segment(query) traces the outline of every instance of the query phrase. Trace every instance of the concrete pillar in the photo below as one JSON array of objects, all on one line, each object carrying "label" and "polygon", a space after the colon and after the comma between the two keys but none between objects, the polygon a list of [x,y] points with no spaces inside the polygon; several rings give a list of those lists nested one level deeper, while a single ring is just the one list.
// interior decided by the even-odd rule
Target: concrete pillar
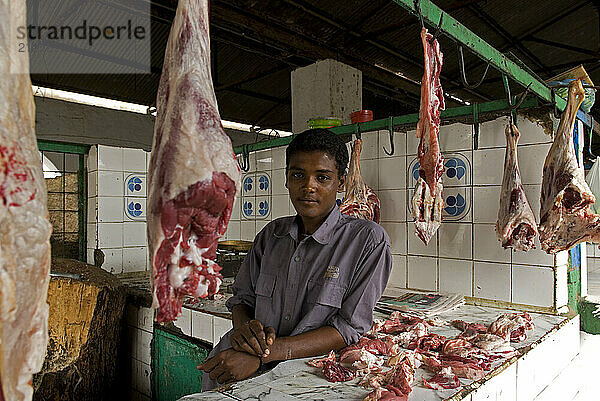
[{"label": "concrete pillar", "polygon": [[308,120],[312,118],[322,118],[331,117],[340,118],[343,124],[350,123],[350,113],[362,109],[362,71],[332,59],[326,59],[307,66],[296,69],[291,73],[292,107],[292,132],[297,133],[308,128]]}]

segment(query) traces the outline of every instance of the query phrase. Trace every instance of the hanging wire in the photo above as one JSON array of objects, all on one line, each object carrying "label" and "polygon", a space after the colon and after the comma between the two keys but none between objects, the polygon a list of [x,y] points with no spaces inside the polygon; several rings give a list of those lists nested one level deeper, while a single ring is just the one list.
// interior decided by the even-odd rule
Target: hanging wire
[{"label": "hanging wire", "polygon": [[485,70],[481,78],[478,83],[474,84],[469,84],[466,77],[465,68],[465,64],[464,60],[463,49],[461,45],[457,45],[458,49],[460,57],[459,56],[459,61],[460,77],[464,87],[470,89],[474,89],[480,86],[483,82],[490,66],[490,62],[488,62]]}]

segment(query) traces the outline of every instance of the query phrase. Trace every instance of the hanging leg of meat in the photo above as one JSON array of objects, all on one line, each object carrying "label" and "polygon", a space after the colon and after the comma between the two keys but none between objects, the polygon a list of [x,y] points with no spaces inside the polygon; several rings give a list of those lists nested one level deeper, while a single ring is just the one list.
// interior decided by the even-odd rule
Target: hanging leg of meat
[{"label": "hanging leg of meat", "polygon": [[349,171],[346,183],[346,189],[344,202],[340,206],[341,213],[363,219],[375,221],[378,224],[380,220],[380,201],[376,194],[371,188],[367,186],[362,177],[360,171],[360,156],[362,144],[362,140],[356,139],[353,144],[352,152]]},{"label": "hanging leg of meat", "polygon": [[442,191],[442,176],[444,169],[443,158],[440,152],[438,136],[440,121],[440,110],[445,108],[444,97],[439,78],[443,61],[443,55],[440,50],[438,40],[432,40],[432,35],[423,27],[421,35],[424,52],[424,73],[421,83],[421,100],[419,118],[416,135],[421,140],[418,147],[419,171],[419,177],[411,203],[412,207],[412,214],[415,219],[416,234],[425,244],[429,242],[441,224],[443,204]]},{"label": "hanging leg of meat", "polygon": [[168,40],[157,98],[157,114],[152,154],[149,170],[149,194],[148,235],[153,273],[153,305],[159,309],[156,318],[159,323],[175,320],[180,311],[183,297],[205,297],[218,291],[221,281],[220,268],[214,261],[218,239],[225,231],[230,217],[236,191],[239,187],[240,173],[230,141],[222,127],[210,72],[210,56],[208,12],[208,0],[180,0]]},{"label": "hanging leg of meat", "polygon": [[548,253],[552,254],[562,250],[567,250],[579,243],[584,241],[600,243],[600,217],[592,212],[590,206],[596,200],[584,178],[583,169],[578,166],[573,144],[573,131],[577,110],[584,99],[585,93],[580,80],[576,80],[569,85],[568,100],[567,105],[561,117],[560,123],[552,145],[544,163],[541,196],[540,223],[539,227],[541,247]]},{"label": "hanging leg of meat", "polygon": [[534,239],[537,234],[537,226],[533,212],[527,199],[522,184],[518,166],[517,153],[517,144],[520,134],[516,126],[507,125],[505,132],[507,143],[507,147],[505,155],[504,170],[500,200],[500,207],[498,213],[498,219],[496,225],[496,233],[504,248],[510,247],[520,250],[527,251],[531,248],[535,248]]},{"label": "hanging leg of meat", "polygon": [[0,400],[20,401],[31,400],[33,392],[31,384],[32,374],[40,370],[45,357],[48,338],[48,305],[46,301],[50,268],[50,247],[49,240],[51,229],[48,219],[46,186],[42,172],[42,166],[35,136],[35,109],[29,71],[29,60],[26,53],[18,53],[11,27],[26,25],[26,4],[25,0],[0,1],[0,48],[4,49],[0,62],[1,79],[0,84],[0,291]]}]

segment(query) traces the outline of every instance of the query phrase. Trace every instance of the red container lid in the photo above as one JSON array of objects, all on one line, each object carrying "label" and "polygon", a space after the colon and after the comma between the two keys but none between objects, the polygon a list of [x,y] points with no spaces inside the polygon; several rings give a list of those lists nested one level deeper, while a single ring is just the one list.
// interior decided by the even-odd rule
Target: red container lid
[{"label": "red container lid", "polygon": [[354,124],[355,123],[371,121],[373,120],[373,112],[370,110],[360,110],[352,113],[350,115],[351,122]]}]

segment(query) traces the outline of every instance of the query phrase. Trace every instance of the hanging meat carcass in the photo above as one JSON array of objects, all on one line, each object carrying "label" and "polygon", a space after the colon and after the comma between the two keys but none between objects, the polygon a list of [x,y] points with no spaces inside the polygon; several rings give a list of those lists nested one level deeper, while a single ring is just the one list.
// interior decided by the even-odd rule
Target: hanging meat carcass
[{"label": "hanging meat carcass", "polygon": [[49,240],[51,229],[48,219],[46,184],[42,172],[42,166],[35,136],[35,109],[29,71],[29,58],[27,54],[18,52],[11,27],[26,25],[26,0],[0,2],[0,47],[4,50],[0,62],[1,79],[0,114],[0,400],[20,401],[32,399],[32,374],[40,370],[45,357],[48,338],[48,305],[46,301],[49,282],[50,264],[50,247]]},{"label": "hanging meat carcass", "polygon": [[153,275],[153,306],[158,307],[157,322],[173,321],[180,312],[183,297],[205,297],[218,291],[221,281],[220,268],[214,261],[218,239],[225,231],[230,217],[236,191],[239,187],[240,173],[230,140],[224,132],[219,114],[210,71],[210,56],[208,10],[207,0],[180,0],[169,37],[157,97],[157,112],[152,154],[149,170],[149,192],[148,235]]},{"label": "hanging meat carcass", "polygon": [[577,111],[584,99],[585,93],[580,80],[574,80],[569,86],[567,106],[563,112],[555,138],[544,163],[541,193],[540,220],[539,228],[541,245],[543,250],[550,254],[563,250],[568,250],[580,242],[600,242],[600,217],[592,212],[590,205],[595,202],[595,198],[585,180],[583,170],[578,166],[573,144],[573,130]]},{"label": "hanging meat carcass", "polygon": [[421,37],[424,50],[424,73],[421,83],[421,100],[419,118],[417,126],[416,135],[420,140],[418,148],[419,170],[419,178],[411,201],[412,213],[415,220],[416,234],[426,245],[434,235],[441,224],[443,205],[442,190],[443,192],[442,177],[444,169],[443,157],[440,152],[438,136],[440,123],[440,110],[445,108],[444,97],[439,78],[443,61],[443,57],[437,40],[423,28],[421,32]]},{"label": "hanging meat carcass", "polygon": [[340,206],[340,213],[372,221],[379,223],[380,219],[380,201],[376,194],[371,188],[367,186],[362,177],[360,171],[360,156],[362,144],[362,139],[356,139],[353,144],[349,172],[347,177],[344,201]]},{"label": "hanging meat carcass", "polygon": [[496,225],[496,233],[504,248],[512,247],[512,248],[525,251],[535,247],[534,243],[534,239],[537,234],[537,226],[533,212],[527,199],[522,184],[518,166],[517,153],[517,145],[520,135],[516,126],[509,124],[505,130],[507,146],[504,163],[504,172],[500,200],[500,207],[498,213],[498,219]]}]

